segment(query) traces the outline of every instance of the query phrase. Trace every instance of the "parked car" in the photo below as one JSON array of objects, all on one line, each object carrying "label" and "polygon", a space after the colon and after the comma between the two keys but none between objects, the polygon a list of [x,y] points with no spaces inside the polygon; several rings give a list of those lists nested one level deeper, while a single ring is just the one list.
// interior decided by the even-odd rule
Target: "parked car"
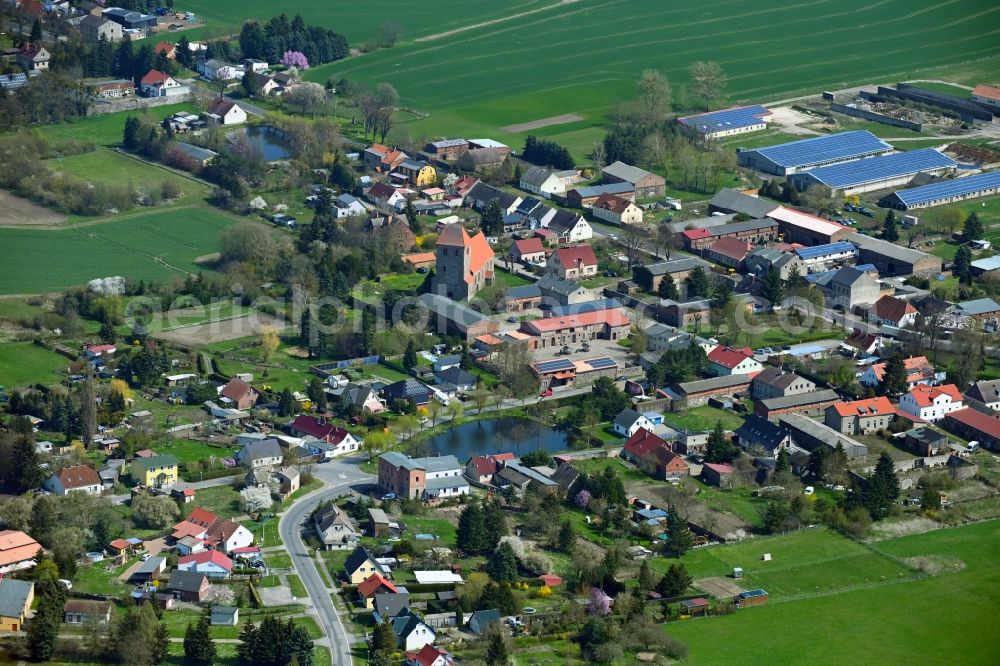
[{"label": "parked car", "polygon": [[539,397],[543,398],[552,396],[553,392],[551,388],[545,388],[539,395]]}]

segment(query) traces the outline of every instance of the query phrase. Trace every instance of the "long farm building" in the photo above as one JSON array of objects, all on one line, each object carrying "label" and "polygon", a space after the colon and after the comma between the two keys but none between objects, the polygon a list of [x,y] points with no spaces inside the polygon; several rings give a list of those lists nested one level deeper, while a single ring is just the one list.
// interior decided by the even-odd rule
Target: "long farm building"
[{"label": "long farm building", "polygon": [[784,176],[841,163],[884,155],[891,152],[894,147],[867,131],[860,130],[815,137],[753,149],[739,151],[737,157],[740,166],[779,176]]}]

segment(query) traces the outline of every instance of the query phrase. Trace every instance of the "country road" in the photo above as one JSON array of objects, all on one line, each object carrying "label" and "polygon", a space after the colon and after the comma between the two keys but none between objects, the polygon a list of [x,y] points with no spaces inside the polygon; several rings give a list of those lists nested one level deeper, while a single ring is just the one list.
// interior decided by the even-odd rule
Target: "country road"
[{"label": "country road", "polygon": [[313,474],[325,482],[324,487],[295,502],[281,517],[279,524],[279,535],[311,600],[330,647],[332,664],[336,666],[352,666],[351,648],[354,638],[343,624],[331,597],[333,590],[328,588],[324,578],[318,570],[311,549],[302,541],[301,527],[321,501],[333,498],[349,490],[353,486],[373,481],[374,477],[360,471],[357,466],[359,460],[337,461],[314,466]]}]

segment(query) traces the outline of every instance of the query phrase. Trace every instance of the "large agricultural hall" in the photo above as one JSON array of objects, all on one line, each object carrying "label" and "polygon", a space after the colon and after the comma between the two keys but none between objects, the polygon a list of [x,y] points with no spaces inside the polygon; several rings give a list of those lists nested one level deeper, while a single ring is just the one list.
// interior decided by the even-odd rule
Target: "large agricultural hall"
[{"label": "large agricultural hall", "polygon": [[739,166],[779,176],[786,176],[800,172],[841,163],[884,155],[893,151],[894,147],[865,130],[857,130],[810,138],[753,149],[741,150],[737,154]]},{"label": "large agricultural hall", "polygon": [[946,180],[914,188],[896,191],[882,198],[879,202],[880,207],[891,208],[904,211],[947,204],[980,197],[1000,194],[1000,170],[951,180]]},{"label": "large agricultural hall", "polygon": [[814,169],[791,175],[788,179],[802,192],[816,185],[829,187],[833,196],[857,194],[907,185],[917,174],[942,175],[956,168],[956,162],[933,148],[926,148],[863,159]]}]

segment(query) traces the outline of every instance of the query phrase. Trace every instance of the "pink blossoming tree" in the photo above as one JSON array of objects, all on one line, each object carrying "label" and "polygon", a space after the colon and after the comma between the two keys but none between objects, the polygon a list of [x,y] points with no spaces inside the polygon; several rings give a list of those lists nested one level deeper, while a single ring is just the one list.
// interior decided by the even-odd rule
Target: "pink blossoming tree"
[{"label": "pink blossoming tree", "polygon": [[308,69],[309,65],[307,57],[302,52],[294,51],[286,51],[283,55],[280,63],[288,67],[293,67],[299,70],[303,70]]}]

